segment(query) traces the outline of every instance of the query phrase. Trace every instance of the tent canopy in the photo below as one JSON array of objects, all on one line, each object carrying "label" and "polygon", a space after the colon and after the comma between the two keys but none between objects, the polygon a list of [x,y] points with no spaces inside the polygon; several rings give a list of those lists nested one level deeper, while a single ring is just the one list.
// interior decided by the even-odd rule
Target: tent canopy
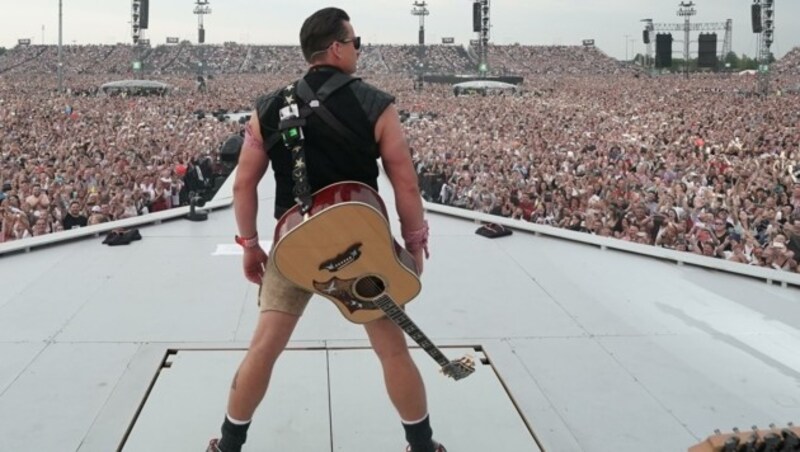
[{"label": "tent canopy", "polygon": [[474,93],[487,94],[516,93],[519,88],[515,85],[502,82],[486,80],[478,80],[454,84],[453,88],[455,95],[464,94],[470,94]]},{"label": "tent canopy", "polygon": [[101,85],[101,89],[105,94],[126,93],[136,95],[148,95],[153,94],[162,95],[167,93],[171,87],[167,84],[162,82],[150,80],[123,80],[106,83]]}]

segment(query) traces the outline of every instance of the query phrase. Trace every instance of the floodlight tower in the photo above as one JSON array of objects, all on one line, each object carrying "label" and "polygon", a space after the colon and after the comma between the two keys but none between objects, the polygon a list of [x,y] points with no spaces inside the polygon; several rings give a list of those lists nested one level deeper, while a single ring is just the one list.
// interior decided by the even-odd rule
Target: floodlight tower
[{"label": "floodlight tower", "polygon": [[57,65],[58,79],[58,90],[60,94],[64,91],[63,60],[62,42],[63,40],[63,9],[62,0],[59,0],[59,23],[58,46],[58,61]]},{"label": "floodlight tower", "polygon": [[474,19],[478,22],[474,31],[478,33],[479,57],[480,57],[479,72],[480,76],[486,76],[488,69],[488,49],[490,37],[491,22],[490,15],[490,0],[474,0],[475,15]]},{"label": "floodlight tower", "polygon": [[697,14],[694,2],[690,1],[688,2],[681,2],[677,16],[685,18],[684,29],[684,52],[685,72],[687,79],[689,74],[690,42],[691,17]]},{"label": "floodlight tower", "polygon": [[204,77],[205,73],[205,67],[206,65],[203,45],[205,41],[204,16],[212,13],[212,11],[209,5],[209,0],[196,0],[195,3],[194,14],[198,16],[198,43],[200,67],[199,68],[198,73],[200,77]]},{"label": "floodlight tower", "polygon": [[419,47],[418,58],[417,79],[415,86],[419,91],[423,88],[424,78],[424,73],[426,60],[425,37],[425,17],[431,14],[427,8],[427,2],[424,0],[413,1],[413,9],[411,10],[411,14],[419,17],[419,37],[418,41]]}]

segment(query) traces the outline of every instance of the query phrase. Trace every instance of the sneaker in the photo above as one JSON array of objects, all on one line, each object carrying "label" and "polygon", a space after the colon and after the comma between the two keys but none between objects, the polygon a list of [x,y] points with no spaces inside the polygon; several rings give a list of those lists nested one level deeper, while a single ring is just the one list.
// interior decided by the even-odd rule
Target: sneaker
[{"label": "sneaker", "polygon": [[208,446],[206,450],[206,452],[221,452],[221,451],[218,446],[219,439],[210,439]]},{"label": "sneaker", "polygon": [[[436,452],[447,452],[446,448],[441,444],[437,442],[436,444],[435,451]],[[406,450],[406,452],[411,452],[411,446],[409,445],[407,445]]]}]

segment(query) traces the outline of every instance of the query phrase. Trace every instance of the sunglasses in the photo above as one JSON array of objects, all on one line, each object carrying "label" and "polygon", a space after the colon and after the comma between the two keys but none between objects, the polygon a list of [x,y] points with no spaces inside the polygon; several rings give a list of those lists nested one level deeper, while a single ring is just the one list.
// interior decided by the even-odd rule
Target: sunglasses
[{"label": "sunglasses", "polygon": [[360,50],[361,46],[361,39],[360,35],[350,39],[342,40],[338,40],[338,42],[345,44],[352,42],[353,42],[354,48],[356,50]]}]

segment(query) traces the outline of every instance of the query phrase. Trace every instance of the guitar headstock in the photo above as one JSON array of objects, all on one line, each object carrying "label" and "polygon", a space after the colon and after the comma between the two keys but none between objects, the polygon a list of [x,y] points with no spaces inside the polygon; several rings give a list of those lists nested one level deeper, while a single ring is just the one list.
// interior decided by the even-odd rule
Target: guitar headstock
[{"label": "guitar headstock", "polygon": [[475,372],[475,364],[474,359],[470,356],[465,356],[460,359],[452,361],[442,367],[441,372],[446,376],[452,378],[456,381],[467,377]]},{"label": "guitar headstock", "polygon": [[722,433],[718,430],[703,442],[690,448],[688,452],[738,452],[761,451],[793,451],[800,450],[800,428],[796,427],[790,423],[787,428],[779,429],[770,424],[770,429],[759,430],[755,425],[750,431],[741,431],[735,428],[732,433]]}]

